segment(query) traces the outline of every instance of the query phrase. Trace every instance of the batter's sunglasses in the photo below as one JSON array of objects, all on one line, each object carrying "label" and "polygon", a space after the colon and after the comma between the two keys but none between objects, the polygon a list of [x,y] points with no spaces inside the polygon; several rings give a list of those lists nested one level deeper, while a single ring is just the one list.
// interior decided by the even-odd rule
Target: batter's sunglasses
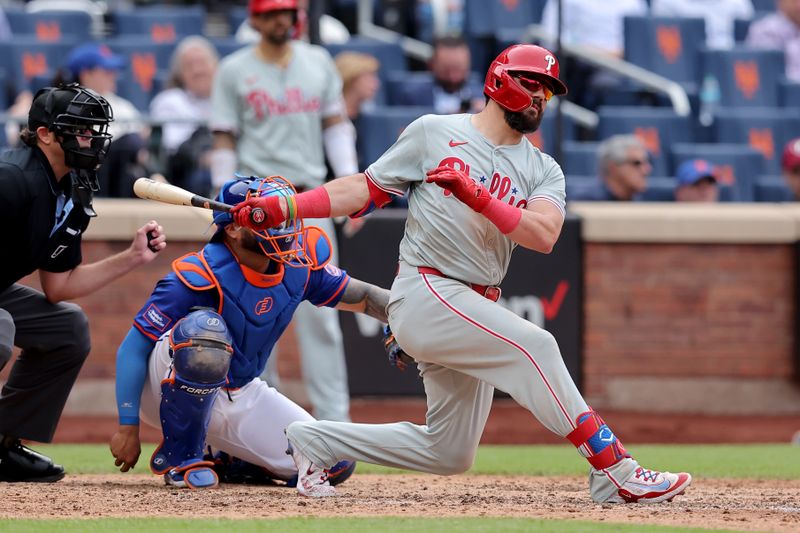
[{"label": "batter's sunglasses", "polygon": [[544,98],[547,102],[552,98],[553,94],[552,90],[544,83],[537,79],[526,77],[520,74],[518,74],[513,76],[524,88],[534,93],[539,91],[540,89],[543,90],[545,96]]}]

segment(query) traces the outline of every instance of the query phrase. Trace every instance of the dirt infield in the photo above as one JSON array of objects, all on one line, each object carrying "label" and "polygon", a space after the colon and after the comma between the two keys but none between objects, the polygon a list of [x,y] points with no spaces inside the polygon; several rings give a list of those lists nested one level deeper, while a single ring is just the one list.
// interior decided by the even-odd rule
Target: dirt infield
[{"label": "dirt infield", "polygon": [[357,475],[339,488],[339,496],[316,501],[301,497],[291,488],[225,485],[216,490],[196,491],[167,488],[157,476],[142,474],[69,476],[57,484],[15,484],[4,487],[0,507],[0,518],[84,518],[117,517],[246,518],[280,518],[293,516],[344,517],[364,516],[491,517],[561,518],[614,523],[652,524],[754,531],[795,532],[800,530],[800,480],[780,481],[755,481],[700,479],[682,496],[669,503],[657,505],[598,505],[589,501],[586,478],[467,476],[442,477],[423,475]]}]

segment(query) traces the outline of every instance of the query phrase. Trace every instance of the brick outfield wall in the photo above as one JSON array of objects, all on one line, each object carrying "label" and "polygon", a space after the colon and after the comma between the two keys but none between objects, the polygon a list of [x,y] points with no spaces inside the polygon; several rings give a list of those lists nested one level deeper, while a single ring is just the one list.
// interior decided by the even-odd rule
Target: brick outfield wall
[{"label": "brick outfield wall", "polygon": [[[677,390],[683,402],[678,410],[698,413],[737,411],[736,400],[752,405],[761,401],[768,404],[755,410],[772,414],[771,405],[784,414],[791,403],[800,411],[800,389],[792,382],[795,335],[795,249],[789,244],[752,245],[730,244],[627,244],[585,243],[584,332],[584,393],[592,407],[669,412],[675,401],[663,397],[663,390]],[[95,294],[77,301],[90,316],[93,350],[80,377],[113,379],[116,348],[130,327],[133,315],[138,311],[157,281],[168,271],[172,260],[199,247],[197,242],[171,242],[161,257]],[[127,243],[99,241],[84,241],[84,261],[91,262],[123,249]],[[282,340],[280,371],[286,379],[300,376],[295,343]],[[737,397],[745,384],[758,384],[748,390],[758,398]],[[718,390],[715,398],[703,398],[705,390]],[[38,277],[32,276],[25,281],[38,286]]]}]

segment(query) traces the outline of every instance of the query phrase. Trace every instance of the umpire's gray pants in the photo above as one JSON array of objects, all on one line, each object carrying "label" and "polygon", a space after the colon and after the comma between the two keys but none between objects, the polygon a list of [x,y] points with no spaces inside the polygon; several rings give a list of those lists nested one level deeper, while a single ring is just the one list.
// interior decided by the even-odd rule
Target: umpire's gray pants
[{"label": "umpire's gray pants", "polygon": [[[304,381],[314,417],[321,420],[349,421],[349,392],[342,334],[337,310],[326,307],[317,307],[308,302],[302,302],[296,311],[292,321],[296,334],[301,360],[301,364]],[[334,225],[330,219],[311,219],[305,221],[305,225],[313,225],[322,228],[329,237],[333,248],[333,258],[331,262],[335,264],[337,257],[337,245]],[[273,350],[266,369],[262,377],[272,386],[280,390],[280,382],[277,370],[277,350]]]},{"label": "umpire's gray pants", "polygon": [[0,294],[0,369],[9,361],[14,345],[22,349],[0,394],[0,434],[14,437],[43,442],[51,441],[68,396],[90,349],[90,337],[87,317],[77,305],[70,303],[51,304],[41,292],[20,284],[14,284]]}]

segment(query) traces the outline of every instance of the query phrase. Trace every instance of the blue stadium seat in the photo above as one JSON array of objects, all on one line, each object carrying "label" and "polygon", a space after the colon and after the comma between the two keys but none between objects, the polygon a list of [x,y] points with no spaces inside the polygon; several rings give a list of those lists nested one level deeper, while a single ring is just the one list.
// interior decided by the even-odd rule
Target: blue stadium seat
[{"label": "blue stadium seat", "polygon": [[140,7],[134,10],[116,11],[111,13],[111,21],[114,27],[114,35],[119,36],[135,35],[140,36],[149,36],[150,41],[156,43],[174,43],[181,37],[189,35],[203,35],[204,29],[206,12],[202,5],[195,5],[191,6],[160,6]]},{"label": "blue stadium seat", "polygon": [[618,107],[599,107],[598,112],[600,118],[597,132],[598,139],[602,140],[616,134],[635,134],[640,138],[650,153],[654,175],[669,175],[670,169],[668,163],[668,148],[678,142],[690,142],[694,140],[691,118],[680,116],[670,109],[664,108],[642,107]]},{"label": "blue stadium seat", "polygon": [[233,38],[230,37],[226,38],[212,38],[210,39],[221,59],[222,58],[239,49],[248,45],[249,44],[240,42]]},{"label": "blue stadium seat", "polygon": [[636,199],[637,201],[654,202],[670,202],[675,201],[675,194],[676,180],[671,177],[664,177],[650,176],[647,180],[647,187],[644,192],[639,195]]},{"label": "blue stadium seat", "polygon": [[790,202],[795,201],[792,193],[787,185],[783,176],[760,176],[756,179],[755,186],[755,201],[762,202]]},{"label": "blue stadium seat", "polygon": [[476,37],[485,37],[494,36],[497,29],[514,30],[519,34],[529,25],[540,22],[546,0],[532,0],[512,2],[505,0],[464,0],[464,33],[469,36]]},{"label": "blue stadium seat", "polygon": [[398,43],[387,43],[368,38],[354,37],[345,43],[328,44],[324,46],[334,58],[339,53],[343,51],[354,51],[372,55],[381,63],[378,73],[382,85],[375,98],[376,103],[381,105],[386,103],[386,93],[385,88],[388,83],[391,72],[399,72],[408,70],[407,60],[402,48]]},{"label": "blue stadium seat", "polygon": [[422,115],[433,113],[433,109],[426,107],[388,107],[382,106],[375,109],[362,112],[357,120],[357,147],[359,158],[359,168],[364,169],[386,151],[397,139],[399,135],[407,125]]},{"label": "blue stadium seat", "polygon": [[20,36],[0,48],[0,68],[8,73],[7,82],[11,84],[17,92],[23,90],[31,88],[33,80],[40,77],[52,79],[57,71],[64,63],[69,53],[78,42],[66,40],[56,43],[41,42],[34,36]]},{"label": "blue stadium seat", "polygon": [[800,83],[788,80],[781,80],[779,83],[779,94],[780,106],[788,108],[796,108],[800,107]]},{"label": "blue stadium seat", "polygon": [[775,11],[777,7],[777,0],[752,0],[753,6],[756,11]]},{"label": "blue stadium seat", "polygon": [[718,80],[721,96],[720,105],[728,107],[770,107],[779,105],[779,81],[784,77],[784,52],[773,50],[757,50],[738,46],[730,50],[701,50],[703,75],[712,75]]},{"label": "blue stadium seat", "polygon": [[118,82],[118,94],[131,101],[141,112],[148,112],[150,100],[161,88],[176,43],[162,43],[142,42],[138,37],[128,37],[111,39],[106,42],[113,52],[126,58],[127,64],[121,73]]},{"label": "blue stadium seat", "polygon": [[18,9],[6,8],[5,12],[14,36],[34,36],[38,41],[48,43],[69,42],[89,40],[92,21],[91,16],[87,13],[79,11],[43,11],[31,13]]},{"label": "blue stadium seat", "polygon": [[565,186],[567,202],[575,201],[579,201],[587,196],[587,194],[593,191],[598,187],[599,179],[597,176],[589,175],[567,174],[565,177]]},{"label": "blue stadium seat", "polygon": [[249,16],[248,6],[228,6],[227,20],[230,30],[230,34],[231,36],[235,35],[240,26]]},{"label": "blue stadium seat", "polygon": [[122,97],[128,100],[142,113],[148,113],[151,100],[157,93],[163,89],[167,75],[166,71],[158,71],[148,82],[141,78],[137,79],[134,71],[129,68],[121,72],[117,81],[117,94]]},{"label": "blue stadium seat", "polygon": [[624,18],[624,52],[626,60],[636,65],[683,84],[687,84],[690,89],[696,88],[700,73],[699,49],[704,46],[706,37],[704,18],[650,17],[637,16]]},{"label": "blue stadium seat", "polygon": [[[556,125],[556,113],[552,112],[545,113],[540,125],[539,129],[535,132],[526,136],[531,143],[545,153],[556,158],[556,140],[557,136]],[[564,114],[562,117],[561,136],[562,141],[570,141],[575,139],[577,127],[573,120]]]},{"label": "blue stadium seat", "polygon": [[717,167],[717,179],[720,184],[732,186],[733,190],[731,201],[744,202],[754,201],[754,184],[757,177],[763,173],[764,161],[760,153],[746,145],[738,144],[721,144],[680,143],[672,146],[673,168],[677,168],[681,162],[691,159],[705,159]]},{"label": "blue stadium seat", "polygon": [[597,161],[597,152],[599,143],[593,142],[565,141],[562,145],[562,158],[559,162],[565,174],[572,175],[588,175],[593,176],[598,174]]},{"label": "blue stadium seat", "polygon": [[163,43],[143,42],[141,39],[134,36],[126,36],[107,39],[105,42],[111,49],[114,53],[126,57],[129,63],[129,69],[135,62],[146,63],[153,63],[157,70],[165,70],[169,68],[171,57],[177,43]]},{"label": "blue stadium seat", "polygon": [[714,126],[716,142],[747,144],[762,154],[765,163],[764,170],[769,173],[779,173],[781,169],[781,157],[783,146],[791,139],[797,137],[800,132],[800,111],[793,109],[771,108],[741,108],[737,109],[720,109],[716,115]]},{"label": "blue stadium seat", "polygon": [[739,43],[743,43],[746,39],[750,26],[754,19],[734,19],[734,42],[738,44]]}]

